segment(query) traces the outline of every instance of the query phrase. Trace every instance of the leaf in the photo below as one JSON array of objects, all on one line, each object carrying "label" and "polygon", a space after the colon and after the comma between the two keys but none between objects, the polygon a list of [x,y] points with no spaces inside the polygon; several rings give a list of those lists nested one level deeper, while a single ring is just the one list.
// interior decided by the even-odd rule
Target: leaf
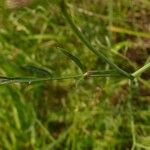
[{"label": "leaf", "polygon": [[76,56],[72,55],[71,53],[64,49],[60,48],[60,49],[63,53],[64,54],[72,60],[83,72],[85,69],[85,67]]},{"label": "leaf", "polygon": [[30,73],[33,73],[39,76],[52,76],[52,72],[51,74],[49,71],[42,68],[40,68],[36,66],[30,65],[26,65],[28,66],[21,66],[22,69]]},{"label": "leaf", "polygon": [[115,53],[119,53],[120,50],[125,47],[131,47],[132,45],[133,44],[129,41],[123,41],[121,42],[120,42],[114,45],[111,50],[112,51]]},{"label": "leaf", "polygon": [[149,40],[150,37],[150,33],[148,32],[144,32],[136,31],[129,29],[119,27],[115,26],[110,26],[109,25],[108,30],[113,32],[126,34],[139,37],[148,38]]}]

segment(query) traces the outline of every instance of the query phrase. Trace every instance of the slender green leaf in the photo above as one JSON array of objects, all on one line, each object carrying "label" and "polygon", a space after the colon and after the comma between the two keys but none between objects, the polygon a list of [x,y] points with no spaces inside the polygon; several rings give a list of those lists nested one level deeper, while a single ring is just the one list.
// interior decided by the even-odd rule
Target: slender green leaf
[{"label": "slender green leaf", "polygon": [[150,38],[150,34],[148,31],[147,33],[145,32],[134,31],[130,29],[131,30],[123,28],[114,26],[110,26],[109,28],[108,26],[108,30],[114,32],[126,34],[134,36],[146,38]]},{"label": "slender green leaf", "polygon": [[26,65],[28,66],[22,66],[21,68],[25,71],[30,73],[35,74],[39,76],[52,76],[52,73],[49,71],[39,67],[31,65]]},{"label": "slender green leaf", "polygon": [[64,54],[74,62],[83,72],[85,70],[85,66],[80,62],[79,58],[78,58],[75,56],[71,54],[71,53],[64,49],[60,48],[60,49],[63,53]]}]

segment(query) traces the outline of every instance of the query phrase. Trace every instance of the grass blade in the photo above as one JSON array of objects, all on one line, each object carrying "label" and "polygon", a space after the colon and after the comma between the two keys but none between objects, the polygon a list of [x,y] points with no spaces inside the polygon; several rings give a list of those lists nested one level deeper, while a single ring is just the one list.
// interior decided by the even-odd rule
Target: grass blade
[{"label": "grass blade", "polygon": [[85,66],[80,62],[79,58],[78,58],[75,56],[71,54],[71,53],[64,49],[60,48],[60,49],[63,53],[64,54],[74,62],[81,70],[81,71],[85,71]]},{"label": "grass blade", "polygon": [[114,26],[110,26],[109,28],[108,26],[108,30],[113,32],[126,34],[134,36],[146,38],[150,38],[150,33],[141,32],[137,31],[135,31],[123,28]]},{"label": "grass blade", "polygon": [[51,74],[49,71],[39,67],[31,65],[26,65],[28,66],[23,66],[21,67],[23,70],[28,72],[31,73],[35,74],[39,76],[52,76],[52,72]]}]

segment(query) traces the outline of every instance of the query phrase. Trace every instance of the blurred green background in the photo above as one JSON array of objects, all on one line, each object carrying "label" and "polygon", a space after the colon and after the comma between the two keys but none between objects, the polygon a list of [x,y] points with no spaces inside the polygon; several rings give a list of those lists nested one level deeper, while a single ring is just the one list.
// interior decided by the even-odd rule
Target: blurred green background
[{"label": "blurred green background", "polygon": [[[4,150],[85,150],[146,150],[150,149],[150,71],[146,71],[137,81],[137,88],[130,90],[127,79],[119,78],[92,78],[85,80],[77,80],[49,81],[30,84],[16,84],[0,86],[0,149]],[[105,64],[92,53],[87,48],[73,32],[63,16],[59,5],[59,1],[51,0],[39,1],[26,6],[19,6],[13,9],[7,8],[1,2],[0,25],[0,76],[20,77],[21,76],[38,76],[39,72],[24,68],[24,66],[36,66],[45,69],[54,76],[64,76],[80,74],[80,69],[59,50],[58,47],[64,48],[74,55],[77,56],[86,67],[86,70],[95,70],[108,69],[109,65]],[[138,0],[134,1],[128,0],[68,0],[67,3],[69,13],[74,21],[87,38],[94,47],[102,52],[119,66],[125,70],[132,73],[141,67],[150,60],[150,4],[149,0]],[[42,76],[45,76],[44,71]]]}]

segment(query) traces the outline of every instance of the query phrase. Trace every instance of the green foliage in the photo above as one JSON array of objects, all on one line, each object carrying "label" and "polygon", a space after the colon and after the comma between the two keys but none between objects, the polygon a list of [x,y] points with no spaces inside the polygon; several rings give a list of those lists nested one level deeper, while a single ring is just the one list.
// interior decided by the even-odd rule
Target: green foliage
[{"label": "green foliage", "polygon": [[82,70],[80,71],[84,71],[85,70],[85,66],[82,66],[84,65],[80,62],[79,58],[73,55],[64,49],[61,48],[61,51],[69,58],[74,62],[78,65],[77,66]]},{"label": "green foliage", "polygon": [[99,1],[95,0],[78,1],[78,0],[66,1],[66,5],[59,0],[45,1],[38,0],[27,7],[22,7],[14,9],[1,9],[0,36],[0,131],[0,149],[12,150],[23,149],[62,150],[60,149],[71,150],[105,150],[143,149],[147,150],[150,149],[149,134],[150,136],[150,112],[149,101],[150,97],[149,60],[149,32],[147,27],[149,18],[147,14],[149,7],[149,1],[143,0],[134,2],[129,0],[123,1],[118,0],[114,1],[104,0]]}]

